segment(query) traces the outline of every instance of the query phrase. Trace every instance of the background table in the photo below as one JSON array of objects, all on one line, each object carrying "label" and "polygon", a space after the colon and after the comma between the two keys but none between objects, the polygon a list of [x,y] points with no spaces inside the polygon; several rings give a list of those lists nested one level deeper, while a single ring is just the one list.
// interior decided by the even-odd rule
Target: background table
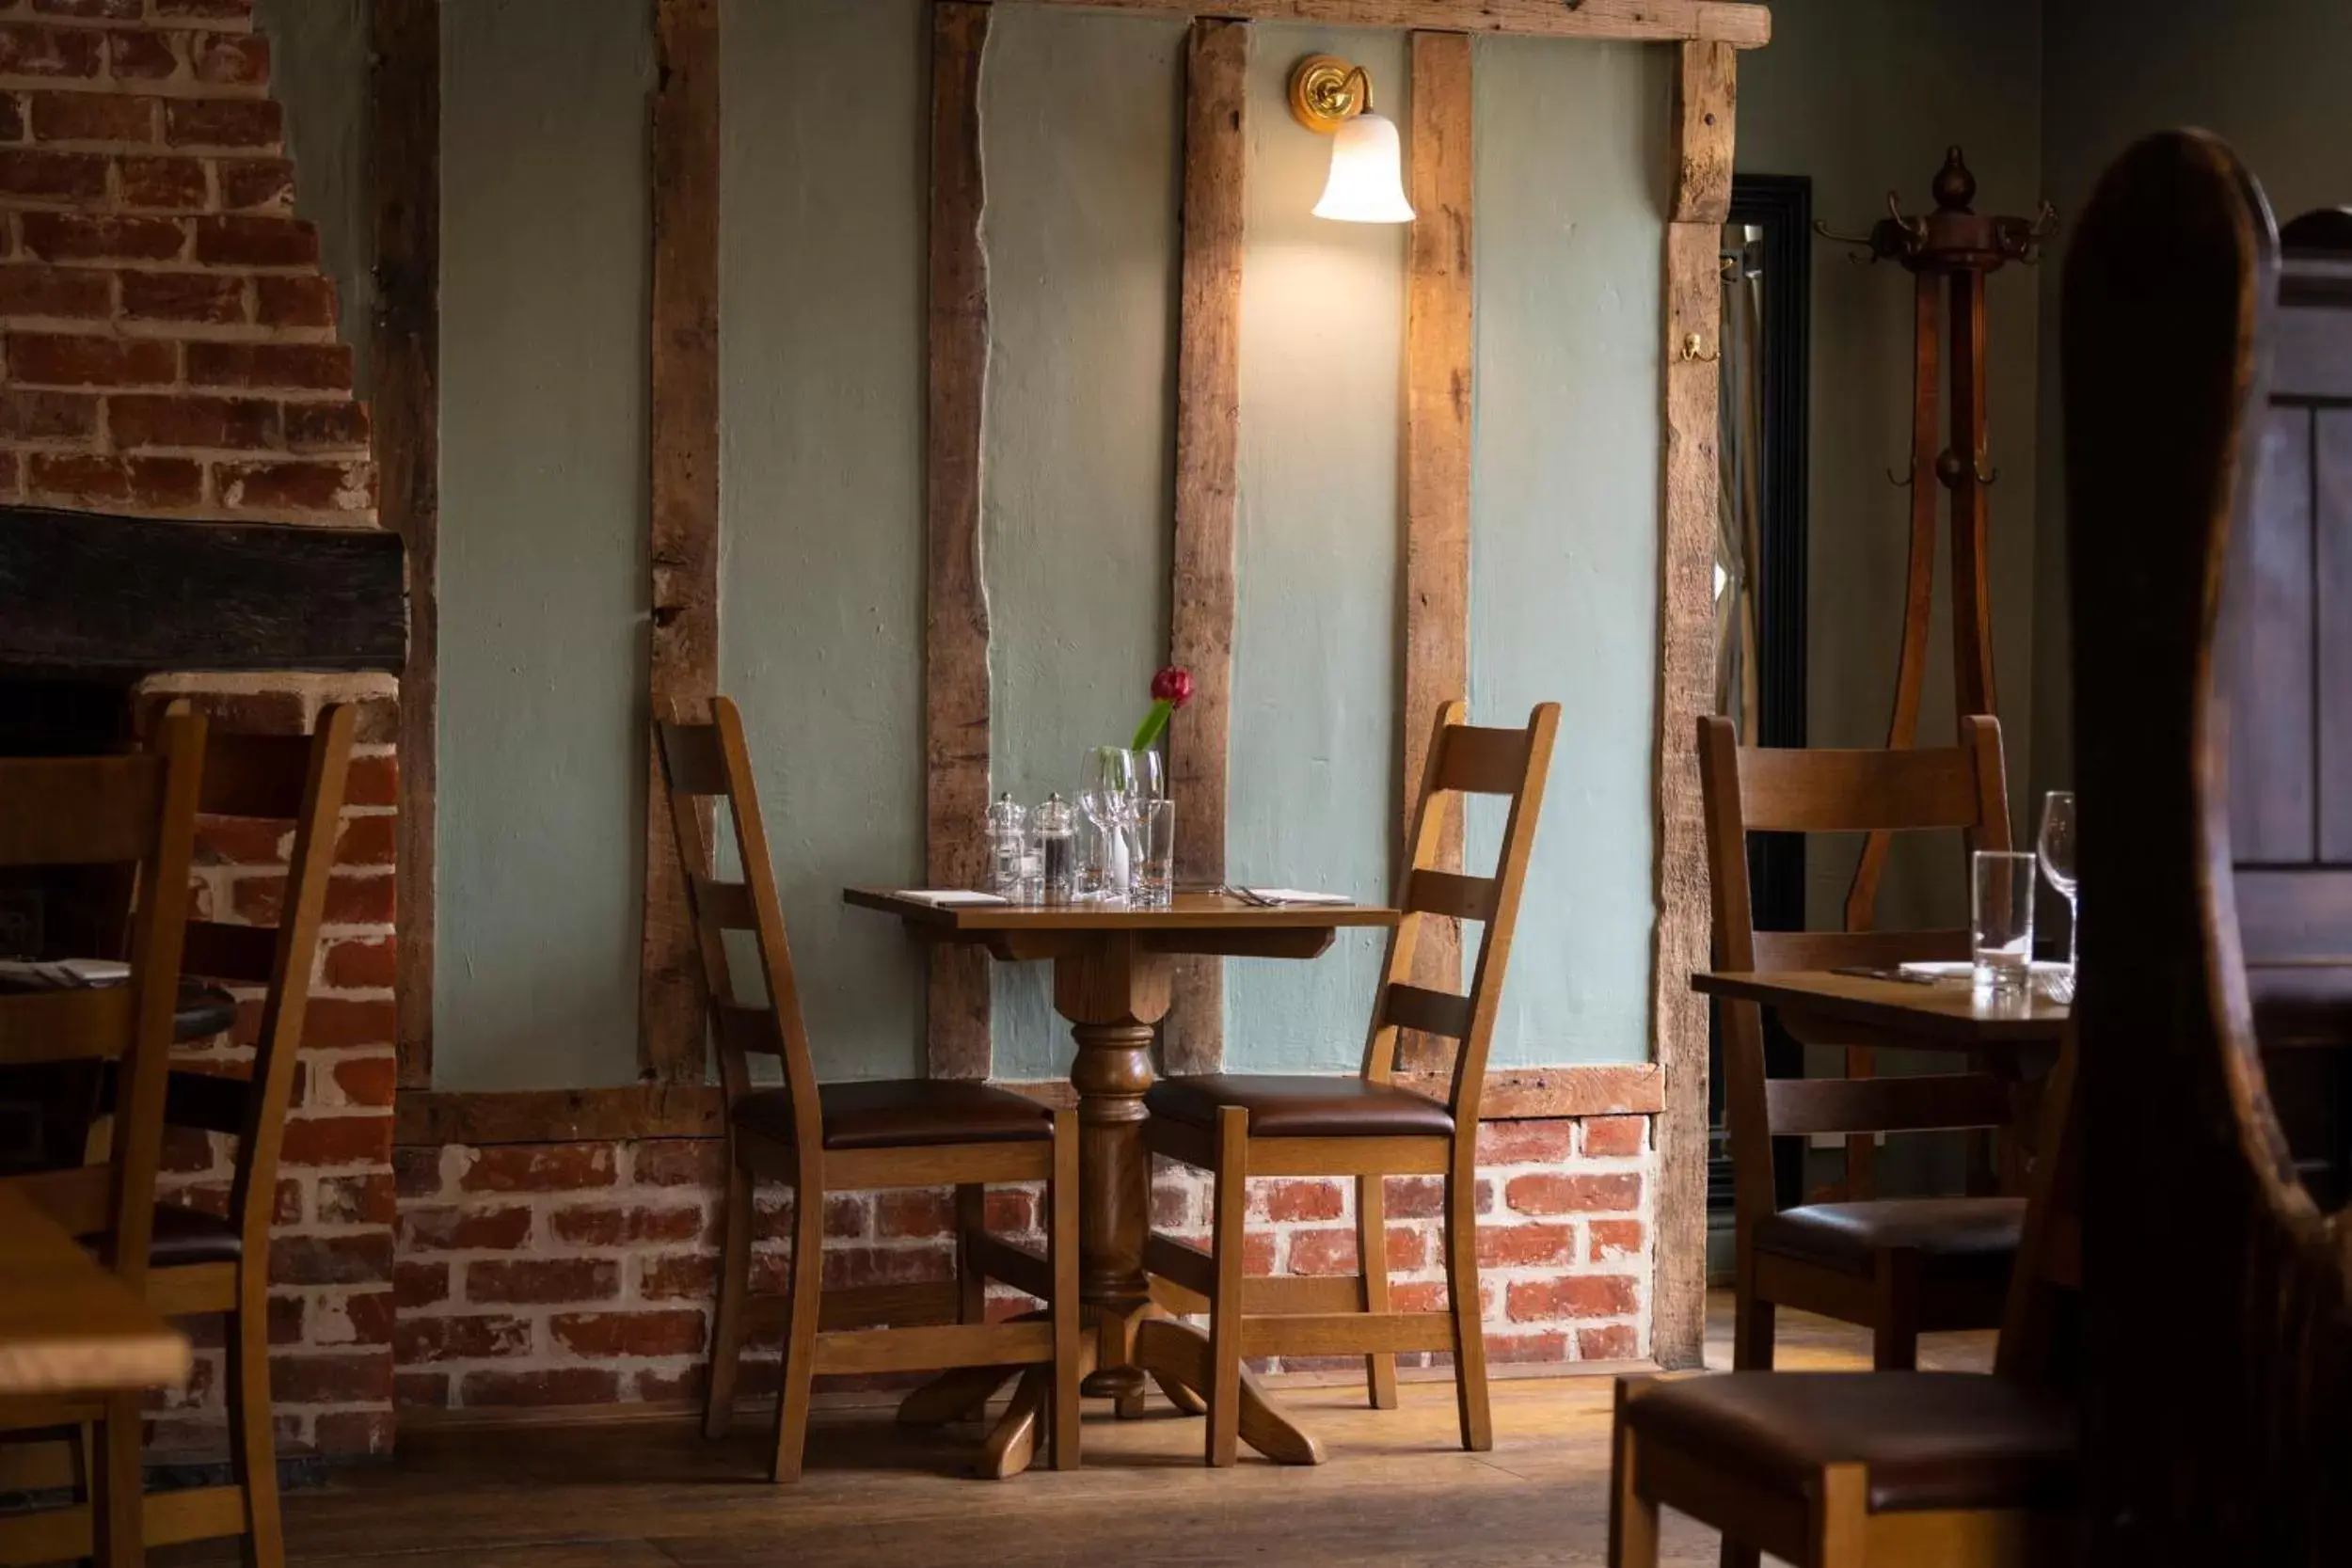
[{"label": "background table", "polygon": [[[1146,910],[1098,906],[937,905],[884,890],[848,889],[847,903],[896,915],[921,940],[981,945],[1001,961],[1053,960],[1056,1009],[1071,1025],[1078,1048],[1071,1074],[1080,1117],[1081,1295],[1095,1321],[1097,1370],[1086,1381],[1086,1393],[1117,1400],[1123,1414],[1139,1411],[1146,1366],[1164,1386],[1195,1386],[1194,1351],[1174,1333],[1139,1354],[1136,1342],[1152,1305],[1142,1257],[1150,1212],[1150,1162],[1143,1145],[1144,1095],[1154,1080],[1150,1053],[1156,1025],[1169,1009],[1173,959],[1193,955],[1308,959],[1327,951],[1341,927],[1392,927],[1401,916],[1392,909],[1352,905],[1259,905],[1224,894],[1179,893],[1168,908]],[[1320,1456],[1317,1446],[1272,1411],[1253,1389],[1245,1396],[1244,1436],[1271,1457],[1311,1462]],[[1000,1428],[993,1452],[1031,1441]],[[1010,1372],[998,1370],[978,1398],[983,1401]]]},{"label": "background table", "polygon": [[1801,1040],[1834,1031],[1840,1042],[1920,1050],[1978,1053],[2056,1052],[2069,1024],[2072,1008],[2030,986],[2024,994],[1997,999],[1959,982],[1920,983],[1820,971],[1706,972],[1692,975],[1692,990],[1719,998],[1752,1002],[1773,1009]]}]

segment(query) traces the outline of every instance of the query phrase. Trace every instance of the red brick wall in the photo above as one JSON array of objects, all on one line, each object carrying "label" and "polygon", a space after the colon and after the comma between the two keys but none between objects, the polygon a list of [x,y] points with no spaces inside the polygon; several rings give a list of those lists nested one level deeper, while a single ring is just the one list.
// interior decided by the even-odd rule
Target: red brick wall
[{"label": "red brick wall", "polygon": [[[0,0],[0,499],[155,515],[374,526],[375,487],[367,409],[354,399],[352,360],[312,227],[295,215],[294,176],[270,86],[269,40],[253,30],[250,0]],[[355,696],[370,702],[333,892],[296,1111],[278,1195],[281,1229],[271,1255],[279,1435],[290,1447],[338,1452],[382,1450],[390,1445],[391,740],[390,684],[314,678],[162,681],[235,721],[278,731],[307,729],[323,700]],[[230,920],[273,916],[285,844],[250,824],[214,823],[202,834],[195,899],[202,913]],[[198,1323],[199,1369],[156,1423],[166,1448],[219,1445],[217,1323]],[[173,1149],[171,1185],[199,1203],[224,1198],[227,1169],[215,1146],[191,1139]],[[200,1050],[217,1060],[249,1049],[245,1028]]]},{"label": "red brick wall", "polygon": [[[404,1410],[699,1399],[714,1279],[720,1146],[715,1142],[652,1142],[398,1149],[397,1396]],[[1625,1360],[1648,1354],[1651,1153],[1645,1117],[1495,1123],[1482,1129],[1479,1241],[1489,1356],[1498,1363]],[[945,1189],[834,1196],[826,1216],[826,1281],[845,1285],[944,1278],[953,1267]],[[1353,1181],[1272,1180],[1253,1182],[1248,1265],[1252,1273],[1354,1273]],[[1412,1178],[1390,1182],[1388,1245],[1395,1299],[1405,1308],[1441,1307],[1446,1295],[1435,1217],[1439,1183]],[[1154,1224],[1204,1242],[1208,1190],[1196,1172],[1163,1167],[1154,1191]],[[790,1197],[764,1191],[756,1278],[780,1288]],[[1034,1195],[1011,1188],[992,1196],[991,1224],[1042,1243]],[[773,1339],[745,1377],[749,1392],[773,1387]]]}]

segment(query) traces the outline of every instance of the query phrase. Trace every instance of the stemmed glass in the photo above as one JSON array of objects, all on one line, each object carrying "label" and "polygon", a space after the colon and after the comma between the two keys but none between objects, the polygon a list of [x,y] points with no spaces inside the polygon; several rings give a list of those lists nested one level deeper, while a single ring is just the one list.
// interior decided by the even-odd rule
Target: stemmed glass
[{"label": "stemmed glass", "polygon": [[2066,985],[2070,1000],[2075,977],[2078,943],[2076,846],[2076,803],[2074,792],[2051,791],[2045,797],[2038,839],[2038,856],[2042,875],[2052,888],[2061,895],[2069,906],[2069,954]]},{"label": "stemmed glass", "polygon": [[1104,747],[1091,750],[1085,758],[1079,804],[1102,837],[1104,847],[1102,897],[1123,902],[1129,897],[1137,853],[1136,838],[1145,802],[1166,797],[1161,755],[1155,751]]}]

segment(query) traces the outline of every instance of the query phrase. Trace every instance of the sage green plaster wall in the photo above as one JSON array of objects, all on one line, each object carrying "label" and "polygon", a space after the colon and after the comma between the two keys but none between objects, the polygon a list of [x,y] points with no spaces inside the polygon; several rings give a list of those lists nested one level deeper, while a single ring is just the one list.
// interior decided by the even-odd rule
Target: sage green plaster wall
[{"label": "sage green plaster wall", "polygon": [[[993,330],[984,432],[983,552],[991,621],[993,785],[1032,805],[1055,789],[1074,798],[1085,750],[1127,739],[1148,701],[1148,681],[1167,654],[1181,96],[1185,29],[1184,23],[1009,6],[997,10],[985,61],[982,110],[989,201],[984,224]],[[1066,1071],[1070,1034],[1051,1009],[1046,965],[997,966],[996,1072],[1035,1080]]]},{"label": "sage green plaster wall", "polygon": [[456,0],[443,9],[444,100],[440,585],[439,901],[436,1083],[451,1089],[612,1085],[634,1078],[641,893],[645,557],[647,233],[645,99],[653,66],[644,0]]},{"label": "sage green plaster wall", "polygon": [[[633,1076],[639,891],[637,726],[643,722],[645,230],[644,103],[652,67],[644,0],[452,0],[446,14],[440,1084],[453,1088],[622,1083]],[[723,678],[748,716],[821,1069],[828,1077],[915,1071],[920,1062],[920,965],[893,927],[837,908],[841,882],[920,873],[925,25],[922,0],[729,0],[723,185]],[[1646,1053],[1659,382],[1655,345],[1671,60],[1661,49],[1479,40],[1480,389],[1474,453],[1472,697],[1481,720],[1510,722],[1545,697],[1568,710],[1497,1060],[1637,1060]],[[1166,643],[1183,25],[1001,6],[982,85],[994,343],[984,432],[984,551],[993,614],[996,784],[1028,800],[1073,785],[1083,748],[1127,733]],[[1398,555],[1405,231],[1312,219],[1329,148],[1289,119],[1282,82],[1298,55],[1331,49],[1372,68],[1386,113],[1410,117],[1401,35],[1260,26],[1252,69],[1231,864],[1234,876],[1387,895],[1397,826]],[[1232,963],[1228,1058],[1241,1067],[1349,1068],[1359,1053],[1381,944],[1365,934],[1311,963]],[[999,971],[998,1073],[1024,1079],[1060,1071],[1069,1049],[1034,971]],[[1477,820],[1473,852],[1491,853],[1494,821]]]},{"label": "sage green plaster wall", "polygon": [[[1661,436],[1660,336],[1664,209],[1670,198],[1673,52],[1659,48],[1485,38],[1474,42],[1478,331],[1473,481],[1470,699],[1478,722],[1517,723],[1537,701],[1560,701],[1565,710],[1493,1053],[1502,1064],[1643,1060],[1647,1056],[1653,905],[1653,766]],[[1503,814],[1475,801],[1465,856],[1474,870],[1493,863]]]},{"label": "sage green plaster wall", "polygon": [[[1382,111],[1406,125],[1410,116],[1402,34],[1264,25],[1257,29],[1248,77],[1249,182],[1242,295],[1238,569],[1228,843],[1230,874],[1240,882],[1327,888],[1372,900],[1387,896],[1395,816],[1399,499],[1405,230],[1333,223],[1310,215],[1327,171],[1330,145],[1292,119],[1284,97],[1289,68],[1307,53],[1335,53],[1367,67]],[[1227,1063],[1252,1069],[1349,1068],[1359,1060],[1383,944],[1375,932],[1349,932],[1313,962],[1232,960],[1227,964]]]},{"label": "sage green plaster wall", "polygon": [[894,924],[840,905],[843,884],[918,875],[922,857],[923,325],[928,8],[922,0],[732,0],[723,7],[722,332],[722,686],[743,708],[818,1066],[826,1078],[921,1074],[921,962]]},{"label": "sage green plaster wall", "polygon": [[[2041,5],[2031,0],[1782,0],[1773,5],[1774,41],[1741,57],[1736,166],[1743,172],[1811,175],[1815,214],[1850,232],[1883,215],[1890,188],[1915,212],[1949,144],[1961,143],[1980,182],[1978,211],[2030,214],[2041,196]],[[1809,742],[1819,747],[1883,745],[1902,621],[1909,496],[1883,477],[1908,461],[1914,293],[1910,276],[1890,265],[1854,266],[1837,243],[1816,239],[1812,285]],[[2014,816],[2022,822],[2032,737],[2040,302],[2036,274],[2011,266],[1988,282],[1990,460],[2001,476],[1989,494],[1994,656]],[[1880,902],[1883,926],[1948,925],[1965,918],[1965,884],[1956,840],[1936,836],[1899,848]],[[1937,550],[1938,592],[1919,736],[1931,743],[1952,734],[1947,535]],[[1816,837],[1807,868],[1814,924],[1836,923],[1857,846]]]}]

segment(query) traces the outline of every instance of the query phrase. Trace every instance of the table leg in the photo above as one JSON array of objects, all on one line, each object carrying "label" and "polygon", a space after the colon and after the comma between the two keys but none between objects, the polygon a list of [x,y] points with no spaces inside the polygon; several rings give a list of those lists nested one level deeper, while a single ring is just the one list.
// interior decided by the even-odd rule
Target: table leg
[{"label": "table leg", "polygon": [[[1206,1389],[1210,1382],[1210,1351],[1206,1335],[1190,1324],[1157,1317],[1138,1325],[1135,1354],[1139,1366],[1165,1387],[1172,1384],[1197,1394]],[[1240,1435],[1243,1441],[1278,1464],[1320,1465],[1326,1458],[1322,1444],[1271,1403],[1254,1374],[1245,1368],[1241,1375]]]},{"label": "table leg", "polygon": [[1153,1079],[1149,1053],[1154,1027],[1169,1005],[1171,965],[1168,956],[1144,949],[1129,933],[1111,933],[1086,950],[1056,960],[1056,1007],[1072,1024],[1077,1051],[1071,1076],[1079,1100],[1081,1189],[1081,1295],[1100,1328],[1099,1366],[1083,1386],[1088,1396],[1113,1398],[1122,1415],[1139,1414],[1144,1382],[1131,1352],[1136,1323],[1150,1305],[1142,1255],[1149,1220],[1150,1160],[1143,1144],[1144,1097]]}]

